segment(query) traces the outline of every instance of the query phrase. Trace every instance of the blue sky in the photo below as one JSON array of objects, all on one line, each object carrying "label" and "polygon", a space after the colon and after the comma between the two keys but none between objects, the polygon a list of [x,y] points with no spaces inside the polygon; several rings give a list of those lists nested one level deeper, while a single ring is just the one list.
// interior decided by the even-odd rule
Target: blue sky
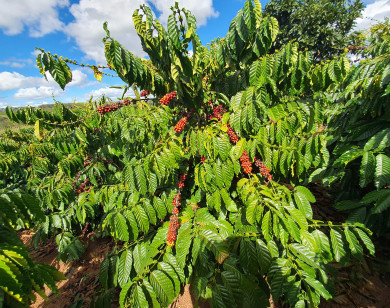
[{"label": "blue sky", "polygon": [[[63,92],[51,78],[47,81],[40,75],[35,63],[36,54],[35,47],[39,47],[77,61],[92,64],[105,64],[101,40],[104,35],[101,23],[108,21],[111,35],[118,40],[134,53],[140,56],[145,56],[132,23],[132,12],[145,0],[0,0],[0,40],[2,48],[0,50],[0,107],[9,106],[24,106],[29,105],[36,106],[43,103],[52,103],[52,95],[62,102],[85,101],[92,95],[96,98],[103,94],[114,98],[121,95],[121,91],[108,87],[123,84],[119,78],[104,77],[100,83],[94,79],[92,71],[75,66],[71,66],[73,73],[73,80]],[[198,32],[204,46],[217,36],[224,37],[227,31],[231,20],[244,4],[244,0],[180,0],[180,5],[191,10],[197,18],[198,24]],[[363,1],[367,5],[363,14],[364,18],[358,21],[358,28],[367,28],[372,22],[371,18],[381,21],[385,16],[390,17],[390,0]],[[157,17],[165,24],[170,11],[170,6],[174,4],[174,0],[149,0]],[[261,1],[264,7],[268,1]]]}]

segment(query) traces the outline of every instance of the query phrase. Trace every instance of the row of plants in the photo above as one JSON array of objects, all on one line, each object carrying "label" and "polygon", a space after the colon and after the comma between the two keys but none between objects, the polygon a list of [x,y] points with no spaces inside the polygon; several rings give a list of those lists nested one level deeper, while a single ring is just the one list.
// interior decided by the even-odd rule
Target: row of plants
[{"label": "row of plants", "polygon": [[[79,237],[88,229],[112,238],[117,245],[102,263],[99,279],[109,298],[114,288],[120,288],[119,304],[123,307],[166,307],[177,297],[184,284],[192,284],[196,300],[207,299],[213,307],[249,307],[269,305],[269,297],[296,307],[316,307],[322,299],[331,299],[335,291],[333,280],[336,262],[343,265],[376,252],[370,238],[372,229],[377,237],[389,231],[390,137],[388,108],[389,91],[390,40],[388,23],[373,27],[364,40],[365,48],[358,49],[363,60],[354,65],[345,54],[322,63],[315,63],[312,52],[299,49],[297,42],[288,42],[279,50],[272,49],[278,34],[278,20],[262,13],[260,1],[247,1],[231,22],[227,35],[214,41],[208,47],[202,46],[196,31],[196,19],[188,10],[173,6],[166,30],[148,7],[143,5],[133,13],[134,25],[150,60],[137,57],[111,36],[106,22],[104,44],[108,68],[115,72],[135,94],[135,98],[124,97],[119,102],[109,102],[103,98],[73,111],[57,101],[53,114],[33,107],[17,110],[7,107],[7,115],[12,121],[36,125],[33,130],[2,134],[0,141],[1,223],[13,237],[0,234],[0,300],[5,306],[28,305],[33,301],[31,290],[39,291],[44,283],[55,289],[54,282],[64,277],[50,267],[31,263],[26,250],[17,238],[16,229],[35,228],[34,245],[54,236],[58,245],[59,259],[70,261],[80,259],[85,248]],[[308,185],[316,182],[328,186],[334,194],[337,209],[349,213],[346,221],[323,221],[314,215],[312,205],[317,202]],[[42,75],[49,73],[62,88],[73,79],[69,65],[78,63],[41,50],[36,60]],[[96,76],[102,78],[98,67],[91,66]]]}]

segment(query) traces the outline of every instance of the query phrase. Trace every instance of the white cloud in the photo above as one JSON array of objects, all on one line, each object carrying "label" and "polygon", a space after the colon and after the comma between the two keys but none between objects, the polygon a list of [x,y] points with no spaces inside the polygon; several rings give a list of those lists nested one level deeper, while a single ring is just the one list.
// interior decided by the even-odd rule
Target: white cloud
[{"label": "white cloud", "polygon": [[[15,72],[0,72],[0,91],[6,91],[13,90],[21,88],[36,87],[51,87],[55,89],[60,89],[59,87],[49,74],[47,82],[43,77],[33,77],[25,76],[19,73]],[[79,70],[72,71],[73,80],[66,86],[85,86],[88,82],[87,75]]]},{"label": "white cloud", "polygon": [[11,58],[5,59],[6,60],[0,62],[0,65],[12,67],[17,68],[22,68],[26,66],[26,64],[30,65],[33,64],[33,60],[31,59],[19,59],[12,57]]},{"label": "white cloud", "polygon": [[[79,4],[73,4],[70,8],[70,12],[75,18],[74,22],[67,25],[65,31],[70,37],[75,39],[76,43],[81,50],[85,53],[87,58],[94,60],[100,64],[105,64],[104,49],[102,39],[105,35],[102,25],[104,21],[108,21],[108,26],[112,36],[132,52],[139,56],[144,56],[145,54],[142,49],[139,38],[134,27],[132,19],[132,14],[135,9],[139,8],[139,5],[146,2],[143,0],[113,0],[109,1],[105,0],[80,0]],[[190,0],[180,0],[180,7],[184,7],[192,11],[198,21],[198,25],[205,25],[208,18],[212,17],[216,17],[220,14],[214,10],[211,0],[200,0],[196,1]],[[159,12],[161,22],[166,23],[168,16],[171,12],[170,7],[174,5],[175,0],[152,0],[150,1]]]},{"label": "white cloud", "polygon": [[12,72],[1,72],[0,75],[0,91],[4,91],[17,89],[22,87],[25,86],[31,86],[35,84],[39,83],[42,78],[38,77],[27,77],[19,73],[15,72],[11,73]]},{"label": "white cloud", "polygon": [[52,87],[42,86],[40,87],[22,88],[17,91],[14,96],[15,99],[31,99],[35,100],[47,98],[53,96],[51,95],[57,96],[61,94],[61,92],[57,89],[56,89]]},{"label": "white cloud", "polygon": [[[105,88],[101,88],[96,90],[94,90],[84,96],[86,97],[84,98],[88,98],[92,96],[95,98],[101,97],[103,95],[112,99],[116,99],[119,97],[121,97],[123,93],[123,89],[118,89],[106,87]],[[126,96],[130,95],[129,94],[128,92]]]},{"label": "white cloud", "polygon": [[63,23],[59,20],[58,8],[64,7],[69,5],[68,0],[16,0],[11,1],[5,0],[0,0],[0,28],[8,35],[13,35],[20,34],[26,26],[29,30],[30,37],[40,37],[63,28]]},{"label": "white cloud", "polygon": [[87,84],[88,82],[88,78],[86,74],[79,70],[76,70],[72,71],[72,80],[67,86],[67,87],[76,86],[83,86]]},{"label": "white cloud", "polygon": [[26,64],[21,62],[5,61],[1,61],[0,64],[1,65],[17,68],[23,68],[25,65]]},{"label": "white cloud", "polygon": [[368,4],[362,13],[363,17],[356,20],[356,25],[354,30],[366,30],[372,25],[383,21],[385,17],[390,17],[390,0],[377,0],[372,3]]},{"label": "white cloud", "polygon": [[[214,10],[212,0],[192,1],[194,0],[176,0],[179,4],[179,8],[185,8],[191,11],[197,19],[197,27],[207,24],[207,18],[218,17],[220,13]],[[175,0],[150,0],[151,3],[161,12],[161,16],[159,16],[160,21],[166,24],[168,17],[172,12],[170,7],[175,5]]]},{"label": "white cloud", "polygon": [[74,38],[79,48],[86,54],[87,58],[102,64],[106,63],[104,55],[104,47],[101,39],[105,36],[105,32],[102,26],[104,21],[108,21],[108,26],[112,36],[119,40],[125,46],[131,51],[139,55],[143,55],[141,45],[132,22],[132,12],[142,4],[143,0],[114,0],[110,1],[104,0],[80,0],[79,4],[73,4],[70,8],[70,12],[74,15],[75,21],[67,25],[65,32],[71,37]]}]

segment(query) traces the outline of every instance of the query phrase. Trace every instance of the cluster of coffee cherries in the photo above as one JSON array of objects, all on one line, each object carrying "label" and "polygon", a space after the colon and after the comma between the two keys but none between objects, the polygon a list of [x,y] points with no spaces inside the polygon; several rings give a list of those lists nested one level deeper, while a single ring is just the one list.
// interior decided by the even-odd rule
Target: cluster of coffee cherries
[{"label": "cluster of coffee cherries", "polygon": [[172,91],[174,92],[171,92],[163,96],[159,101],[160,104],[163,105],[168,105],[169,103],[170,102],[177,97],[177,95],[176,91]]},{"label": "cluster of coffee cherries", "polygon": [[185,184],[184,183],[187,177],[188,173],[179,175],[178,188],[178,192],[173,199],[172,204],[173,205],[172,214],[170,217],[169,230],[168,229],[167,242],[168,246],[173,247],[175,244],[177,237],[177,232],[180,226],[178,217],[179,211],[178,207],[179,208],[181,204],[179,200],[180,200],[181,195],[180,194],[181,189],[183,188]]},{"label": "cluster of coffee cherries", "polygon": [[365,50],[366,48],[364,45],[363,47],[357,46],[350,46],[346,48],[351,51],[361,50]]},{"label": "cluster of coffee cherries", "polygon": [[185,111],[182,111],[178,113],[180,115],[187,118],[189,120],[191,119],[196,112],[196,110],[195,109],[191,109],[191,110],[186,109]]},{"label": "cluster of coffee cherries", "polygon": [[255,158],[255,164],[259,169],[260,174],[264,177],[269,181],[273,180],[272,179],[272,174],[271,176],[270,171],[266,166],[263,161],[260,160]]},{"label": "cluster of coffee cherries", "polygon": [[97,160],[101,162],[106,169],[107,169],[108,165],[113,165],[118,168],[118,171],[122,171],[121,170],[112,160],[103,158],[101,157],[97,157]]},{"label": "cluster of coffee cherries", "polygon": [[82,231],[82,236],[86,236],[85,235],[89,226],[89,222],[86,222],[86,223]]},{"label": "cluster of coffee cherries", "polygon": [[252,170],[252,164],[249,159],[248,153],[244,150],[243,153],[240,158],[241,164],[241,166],[246,174],[251,174]]},{"label": "cluster of coffee cherries", "polygon": [[[103,115],[110,112],[115,111],[119,109],[124,106],[127,106],[131,104],[131,101],[127,99],[126,99],[122,102],[120,102],[120,101],[108,104],[106,104],[97,108],[97,112],[102,115]],[[137,101],[133,100],[133,104],[134,103]]]},{"label": "cluster of coffee cherries", "polygon": [[228,126],[227,131],[228,135],[232,143],[236,144],[239,140],[239,137],[238,136],[230,126],[229,122],[227,125],[227,128]]},{"label": "cluster of coffee cherries", "polygon": [[213,110],[213,115],[217,120],[221,120],[222,119],[222,115],[227,112],[226,111],[223,107],[222,105],[220,105],[216,106]]},{"label": "cluster of coffee cherries", "polygon": [[[118,167],[112,160],[103,158],[101,157],[97,157],[96,160],[101,162],[106,169],[108,165],[113,165],[117,167]],[[92,157],[89,153],[85,159],[84,158],[84,162],[83,166],[84,168],[91,165],[92,163]],[[119,167],[118,169],[120,169]]]},{"label": "cluster of coffee cherries", "polygon": [[88,178],[87,178],[79,185],[77,185],[77,181],[79,180],[81,173],[81,171],[79,171],[76,175],[75,181],[72,184],[72,188],[78,193],[76,194],[80,194],[84,192],[89,192],[92,188],[93,185],[92,184]]},{"label": "cluster of coffee cherries", "polygon": [[184,128],[188,122],[187,117],[183,117],[185,118],[180,119],[178,123],[175,125],[174,130],[178,133],[180,133]]},{"label": "cluster of coffee cherries", "polygon": [[184,174],[182,174],[179,176],[179,180],[177,185],[180,189],[184,187],[184,183],[187,177],[188,173]]},{"label": "cluster of coffee cherries", "polygon": [[208,106],[212,106],[213,105],[213,101],[211,100],[207,101],[206,103],[204,102],[200,105],[204,106],[207,105]]},{"label": "cluster of coffee cherries", "polygon": [[[223,107],[221,104],[220,104],[213,109],[213,115],[210,115],[210,120],[214,118],[215,118],[219,121],[222,119],[223,115],[223,114],[227,112]],[[230,126],[229,122],[228,124],[227,122],[227,128],[228,126],[227,132],[230,139],[232,143],[236,144],[239,140],[239,138],[238,136]],[[206,104],[211,105],[212,103],[212,101],[210,101]]]},{"label": "cluster of coffee cherries", "polygon": [[89,153],[84,160],[83,166],[84,168],[90,165],[91,165],[92,157]]},{"label": "cluster of coffee cherries", "polygon": [[147,97],[149,94],[149,92],[145,90],[143,90],[140,92],[140,96],[143,97]]},{"label": "cluster of coffee cherries", "polygon": [[172,202],[173,205],[172,214],[170,217],[170,221],[169,226],[167,238],[167,243],[170,247],[174,247],[177,237],[177,231],[179,228],[179,221],[178,217],[179,211],[178,207],[182,204],[179,202],[180,198],[180,193],[178,193],[174,198]]}]

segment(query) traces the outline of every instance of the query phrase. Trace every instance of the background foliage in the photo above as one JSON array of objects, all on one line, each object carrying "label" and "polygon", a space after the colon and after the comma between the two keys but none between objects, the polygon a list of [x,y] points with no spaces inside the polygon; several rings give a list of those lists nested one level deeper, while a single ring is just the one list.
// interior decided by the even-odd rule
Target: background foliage
[{"label": "background foliage", "polygon": [[316,63],[333,57],[333,56],[342,54],[344,49],[350,46],[350,42],[348,38],[351,34],[356,18],[361,17],[361,13],[364,7],[362,1],[340,0],[335,1],[323,0],[318,1],[306,0],[291,0],[283,1],[271,0],[265,7],[264,13],[274,17],[278,20],[280,31],[275,42],[274,48],[279,49],[288,42],[294,40],[298,42],[301,50],[308,50],[312,52]]}]

